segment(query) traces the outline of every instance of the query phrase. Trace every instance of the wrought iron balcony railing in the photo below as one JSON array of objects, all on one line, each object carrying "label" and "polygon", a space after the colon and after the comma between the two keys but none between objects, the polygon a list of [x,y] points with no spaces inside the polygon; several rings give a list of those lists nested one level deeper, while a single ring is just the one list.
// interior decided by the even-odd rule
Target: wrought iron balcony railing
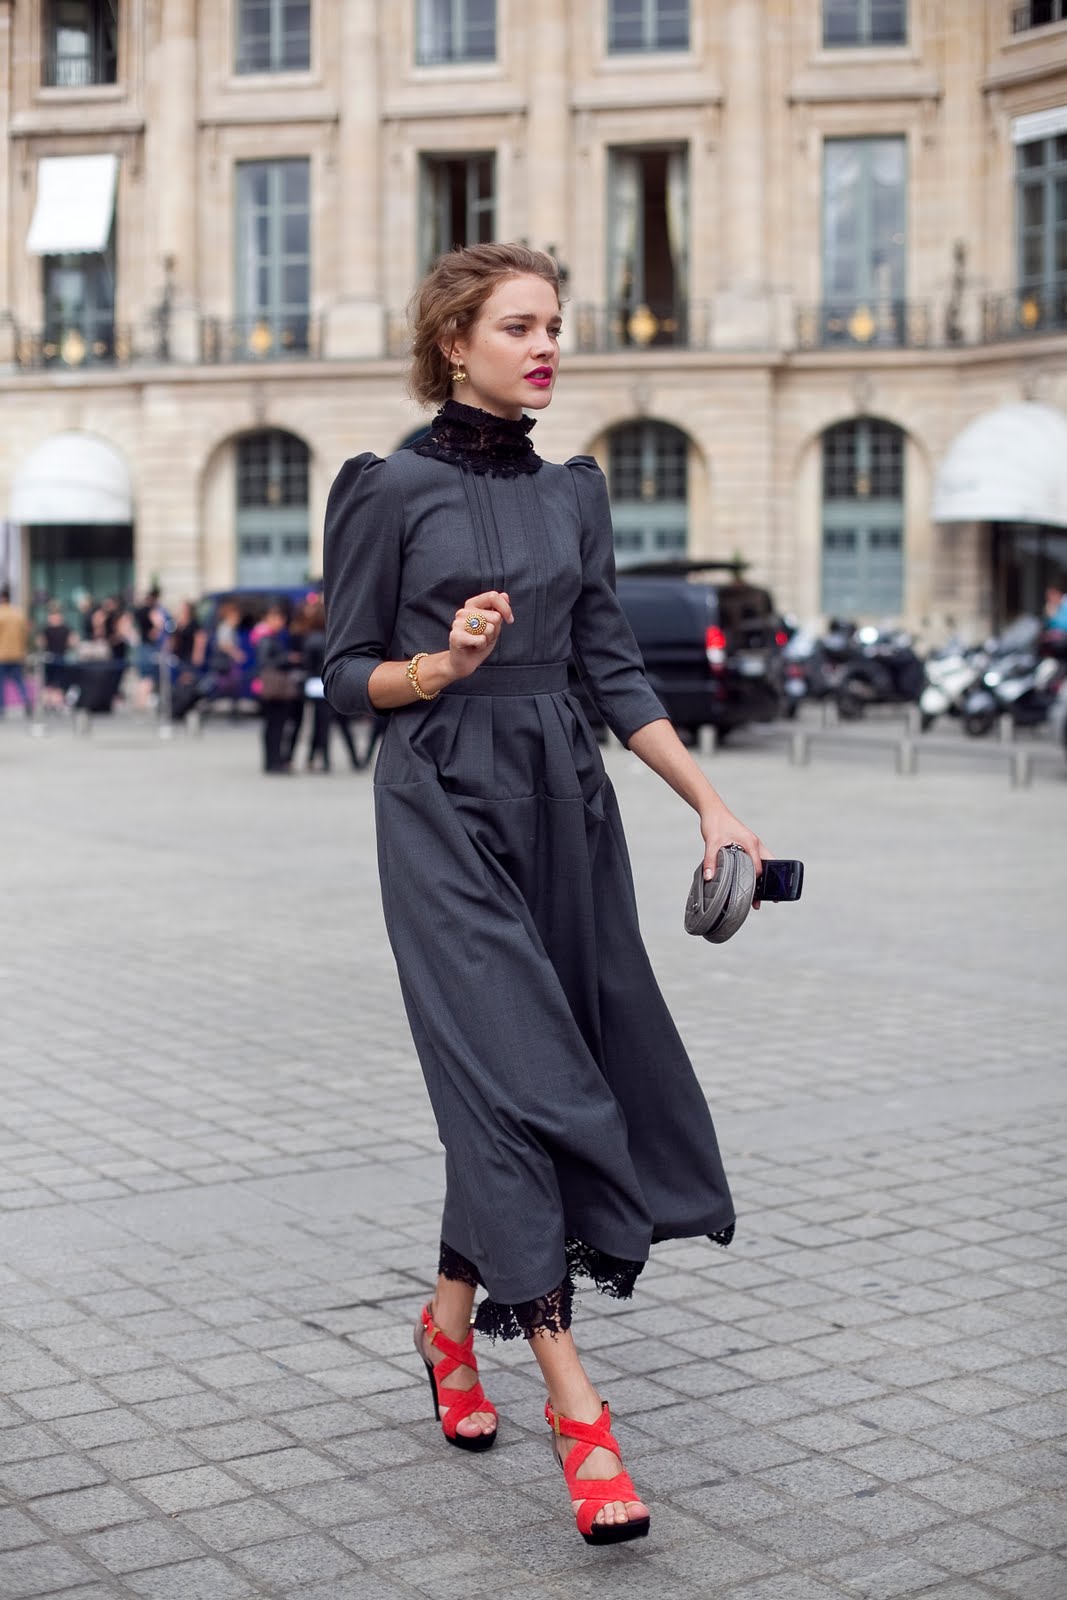
[{"label": "wrought iron balcony railing", "polygon": [[134,343],[130,328],[98,321],[93,326],[72,324],[48,326],[42,332],[17,327],[14,336],[14,364],[18,370],[27,371],[53,368],[75,371],[91,366],[126,364],[134,358]]},{"label": "wrought iron balcony railing", "polygon": [[201,318],[200,327],[200,360],[208,364],[254,361],[267,362],[320,358],[324,348],[322,319],[311,315],[250,317],[228,320],[212,317]]},{"label": "wrought iron balcony railing", "polygon": [[1027,3],[1014,6],[1012,13],[1012,31],[1016,34],[1067,20],[1067,0],[1027,0]]},{"label": "wrought iron balcony railing", "polygon": [[46,49],[43,65],[43,86],[71,89],[115,83],[117,79],[117,56],[113,45],[106,40],[77,52],[61,50],[53,40]]},{"label": "wrought iron balcony railing", "polygon": [[709,349],[712,344],[712,317],[710,303],[680,300],[673,302],[598,305],[578,303],[570,313],[574,325],[576,350],[585,353],[679,349]]},{"label": "wrought iron balcony railing", "polygon": [[1020,288],[1008,294],[989,295],[984,298],[982,309],[982,333],[984,342],[1025,337],[1067,331],[1067,282],[1062,284],[1038,288]]},{"label": "wrought iron balcony railing", "polygon": [[872,300],[851,302],[838,301],[799,307],[796,313],[796,342],[799,349],[840,348],[886,348],[927,347],[939,342],[930,306],[925,302]]}]

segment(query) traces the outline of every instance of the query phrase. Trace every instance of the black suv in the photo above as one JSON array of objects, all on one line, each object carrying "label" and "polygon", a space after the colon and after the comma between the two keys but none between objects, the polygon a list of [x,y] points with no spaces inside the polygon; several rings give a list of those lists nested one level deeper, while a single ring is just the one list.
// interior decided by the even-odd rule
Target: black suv
[{"label": "black suv", "polygon": [[[712,725],[722,734],[744,723],[775,720],[783,704],[781,646],[787,641],[769,592],[742,581],[737,562],[664,561],[625,568],[617,577],[617,593],[640,647],[648,678],[677,728],[694,735],[701,726]],[[730,581],[698,581],[700,575],[724,570],[732,574]]]}]

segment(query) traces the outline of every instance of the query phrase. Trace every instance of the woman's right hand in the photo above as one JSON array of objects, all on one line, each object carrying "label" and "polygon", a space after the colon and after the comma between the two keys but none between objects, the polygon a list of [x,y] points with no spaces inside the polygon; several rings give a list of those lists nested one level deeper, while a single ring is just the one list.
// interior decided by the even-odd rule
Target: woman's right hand
[{"label": "woman's right hand", "polygon": [[[491,654],[499,640],[504,624],[510,624],[514,619],[507,592],[487,591],[467,600],[455,615],[450,632],[448,645],[450,670],[456,678],[470,677]],[[466,626],[467,618],[475,612],[484,618],[486,625],[484,631],[472,634]]]}]

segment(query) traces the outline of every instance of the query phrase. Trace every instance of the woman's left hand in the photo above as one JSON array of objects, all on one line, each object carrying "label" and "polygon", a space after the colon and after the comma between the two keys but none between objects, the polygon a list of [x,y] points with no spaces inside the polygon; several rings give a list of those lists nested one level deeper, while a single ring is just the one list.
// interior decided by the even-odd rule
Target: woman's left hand
[{"label": "woman's left hand", "polygon": [[701,830],[705,844],[704,875],[705,881],[714,878],[718,851],[729,844],[739,845],[752,859],[757,877],[761,871],[764,859],[771,859],[771,853],[761,839],[745,826],[723,806],[701,814]]}]

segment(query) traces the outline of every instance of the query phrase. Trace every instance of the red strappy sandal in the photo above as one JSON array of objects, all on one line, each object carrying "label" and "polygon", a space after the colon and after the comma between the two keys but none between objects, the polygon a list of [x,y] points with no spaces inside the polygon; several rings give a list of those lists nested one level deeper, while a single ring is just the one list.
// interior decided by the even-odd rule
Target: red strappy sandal
[{"label": "red strappy sandal", "polygon": [[[481,1383],[477,1382],[469,1389],[447,1388],[442,1382],[462,1366],[477,1372],[477,1362],[473,1352],[474,1335],[473,1327],[462,1344],[452,1341],[434,1324],[429,1305],[422,1307],[420,1323],[415,1330],[415,1345],[425,1364],[434,1398],[435,1415],[448,1442],[461,1449],[478,1452],[488,1450],[495,1443],[497,1430],[487,1433],[469,1435],[457,1432],[458,1423],[474,1412],[488,1412],[497,1417],[496,1407],[486,1399]],[[427,1360],[422,1348],[422,1329],[428,1335],[430,1343],[442,1353],[443,1359],[436,1365]]]},{"label": "red strappy sandal", "polygon": [[577,1442],[564,1460],[556,1445],[556,1454],[564,1473],[572,1500],[582,1502],[576,1514],[577,1529],[588,1544],[607,1544],[626,1541],[646,1536],[650,1526],[650,1517],[631,1518],[621,1523],[597,1523],[595,1519],[602,1506],[614,1502],[632,1502],[640,1500],[629,1476],[623,1471],[610,1479],[579,1479],[577,1473],[594,1448],[604,1448],[622,1459],[620,1449],[610,1430],[611,1420],[608,1404],[603,1401],[601,1418],[595,1424],[587,1424],[559,1415],[547,1401],[544,1418],[557,1436],[572,1439]]}]

